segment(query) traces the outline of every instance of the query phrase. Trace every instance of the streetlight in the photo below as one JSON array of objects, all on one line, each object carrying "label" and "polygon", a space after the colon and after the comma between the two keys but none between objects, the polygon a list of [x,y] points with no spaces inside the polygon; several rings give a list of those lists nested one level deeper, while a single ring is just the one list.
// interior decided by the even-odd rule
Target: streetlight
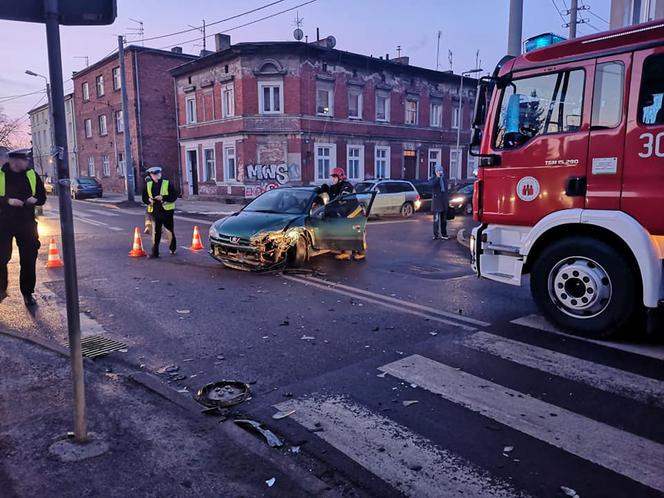
[{"label": "streetlight", "polygon": [[[51,143],[51,149],[48,154],[53,154],[53,147],[55,142],[53,132],[53,118],[52,111],[51,94],[49,81],[47,77],[38,73],[34,72],[30,70],[26,70],[25,74],[36,77],[39,77],[44,79],[46,87],[48,109],[49,121],[49,132]],[[52,179],[56,177],[56,175],[51,175]],[[49,164],[53,163],[50,159]],[[40,165],[41,163],[41,157],[40,159]]]},{"label": "streetlight", "polygon": [[[462,108],[463,100],[462,96],[463,86],[463,82],[464,76],[481,72],[484,69],[478,68],[470,70],[461,73],[460,81],[459,98],[459,103],[457,121],[456,159],[456,164],[459,165],[459,171],[462,160],[461,162],[460,141],[460,135],[462,124]],[[451,170],[450,175],[451,177]]]}]

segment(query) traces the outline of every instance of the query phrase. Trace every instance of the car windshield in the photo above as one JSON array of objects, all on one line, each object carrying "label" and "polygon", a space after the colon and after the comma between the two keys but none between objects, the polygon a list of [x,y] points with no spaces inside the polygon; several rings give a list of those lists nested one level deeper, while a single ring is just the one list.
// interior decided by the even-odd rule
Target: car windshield
[{"label": "car windshield", "polygon": [[97,185],[97,182],[95,180],[87,178],[81,178],[77,179],[78,183],[82,185],[93,185],[93,186]]},{"label": "car windshield", "polygon": [[355,186],[355,190],[357,193],[361,193],[365,192],[370,191],[374,184],[370,182],[360,182]]},{"label": "car windshield", "polygon": [[315,194],[313,191],[303,190],[298,190],[287,188],[276,189],[266,192],[257,198],[245,207],[243,211],[288,214],[304,214],[309,208],[311,202]]},{"label": "car windshield", "polygon": [[473,184],[470,184],[463,187],[458,190],[459,193],[468,194],[472,193],[473,191]]}]

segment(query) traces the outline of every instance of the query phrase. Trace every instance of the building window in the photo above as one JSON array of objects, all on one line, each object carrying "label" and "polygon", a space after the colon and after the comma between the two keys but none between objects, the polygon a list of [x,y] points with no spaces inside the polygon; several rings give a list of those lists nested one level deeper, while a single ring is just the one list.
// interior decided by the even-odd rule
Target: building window
[{"label": "building window", "polygon": [[91,119],[85,119],[84,121],[85,135],[86,138],[91,138],[92,136],[92,126]]},{"label": "building window", "polygon": [[232,84],[222,87],[222,117],[226,118],[234,116],[234,88]]},{"label": "building window", "polygon": [[123,112],[124,111],[120,110],[115,112],[115,117],[116,133],[123,133],[124,131],[124,127]]},{"label": "building window", "polygon": [[334,164],[336,166],[336,145],[332,144],[315,144],[315,163],[316,167],[315,172],[315,181],[319,183],[326,181],[329,177],[330,171]]},{"label": "building window", "polygon": [[186,99],[186,124],[192,124],[197,122],[196,101],[195,95]]},{"label": "building window", "polygon": [[283,111],[283,81],[259,81],[259,110],[261,114],[281,114]]},{"label": "building window", "polygon": [[103,75],[100,75],[96,77],[96,92],[98,97],[100,97],[104,95],[104,82]]},{"label": "building window", "polygon": [[361,88],[355,87],[350,87],[348,91],[348,117],[355,119],[362,119],[362,114],[363,108],[362,92]]},{"label": "building window", "polygon": [[463,154],[462,150],[452,149],[450,151],[450,160],[449,175],[450,179],[457,180],[461,179],[461,160]]},{"label": "building window", "polygon": [[430,127],[442,127],[442,104],[438,102],[434,102],[436,103],[431,103],[430,110]]},{"label": "building window", "polygon": [[99,116],[99,126],[100,136],[104,136],[108,134],[107,125],[107,119],[105,114]]},{"label": "building window", "polygon": [[215,152],[213,148],[207,148],[203,150],[204,160],[204,176],[203,181],[212,181],[216,180]]},{"label": "building window", "polygon": [[91,155],[88,159],[88,176],[90,177],[94,177],[95,175],[95,168],[94,157],[92,156]]},{"label": "building window", "polygon": [[664,66],[664,54],[659,53],[648,57],[643,64],[639,104],[637,112],[638,120],[640,124],[653,126],[660,126],[664,124],[664,82],[661,77],[662,69]]},{"label": "building window", "polygon": [[121,89],[121,78],[120,69],[121,68],[117,67],[112,70],[113,88],[114,90],[118,90]]},{"label": "building window", "polygon": [[389,122],[390,116],[390,97],[389,93],[379,92],[376,96],[376,121]]},{"label": "building window", "polygon": [[411,125],[416,125],[418,122],[418,110],[419,104],[417,99],[406,99],[405,119],[405,123]]},{"label": "building window", "polygon": [[354,181],[360,181],[364,179],[364,146],[352,145],[347,145],[347,162],[346,171],[348,179]]},{"label": "building window", "polygon": [[122,152],[118,152],[117,157],[117,172],[119,177],[124,177],[125,171],[125,164],[124,153]]},{"label": "building window", "polygon": [[376,146],[375,151],[375,170],[374,168],[376,178],[390,178],[390,146]]},{"label": "building window", "polygon": [[441,149],[429,149],[428,156],[428,173],[430,178],[435,175],[435,170],[436,166],[441,165],[441,161],[442,153]]},{"label": "building window", "polygon": [[235,148],[234,146],[224,147],[224,173],[226,181],[236,181],[237,177]]},{"label": "building window", "polygon": [[459,111],[460,111],[459,107],[454,107],[452,117],[452,128],[455,129],[459,128]]},{"label": "building window", "polygon": [[104,155],[103,157],[102,155],[102,173],[104,177],[110,177],[110,162],[109,157],[108,155]]},{"label": "building window", "polygon": [[317,87],[316,96],[316,111],[318,115],[329,116],[333,116],[334,94],[332,85],[326,84],[321,84],[319,83]]},{"label": "building window", "polygon": [[89,101],[90,99],[89,86],[88,82],[84,82],[83,84],[82,82],[82,93],[83,101]]}]

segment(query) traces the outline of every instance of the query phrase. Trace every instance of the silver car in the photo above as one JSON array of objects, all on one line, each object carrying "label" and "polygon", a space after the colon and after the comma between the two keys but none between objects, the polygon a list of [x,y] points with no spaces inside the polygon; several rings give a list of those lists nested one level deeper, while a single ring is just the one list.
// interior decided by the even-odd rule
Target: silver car
[{"label": "silver car", "polygon": [[358,183],[355,187],[356,192],[360,193],[365,192],[377,192],[371,211],[371,216],[380,216],[399,215],[405,217],[411,217],[421,206],[421,201],[419,193],[411,182],[403,180],[369,180]]}]

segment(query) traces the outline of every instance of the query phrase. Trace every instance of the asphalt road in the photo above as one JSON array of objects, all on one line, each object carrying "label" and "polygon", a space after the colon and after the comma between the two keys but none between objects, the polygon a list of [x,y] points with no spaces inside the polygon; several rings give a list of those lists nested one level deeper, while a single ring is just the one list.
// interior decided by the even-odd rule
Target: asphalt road
[{"label": "asphalt road", "polygon": [[[311,273],[255,274],[225,269],[205,253],[188,251],[194,224],[199,225],[205,242],[210,219],[176,216],[179,254],[154,260],[129,258],[133,228],[143,224],[143,211],[75,201],[76,237],[81,308],[87,316],[84,333],[100,333],[128,344],[128,352],[109,355],[104,361],[122,368],[155,372],[174,364],[187,379],[172,383],[174,388],[195,391],[207,382],[232,378],[252,384],[253,398],[235,409],[235,414],[261,420],[302,451],[296,457],[332,482],[339,475],[354,485],[357,494],[379,496],[564,496],[568,487],[582,497],[631,496],[662,496],[664,489],[664,342],[631,339],[600,343],[574,338],[555,330],[539,316],[526,288],[510,287],[476,279],[470,271],[466,249],[454,241],[431,241],[430,217],[421,213],[409,220],[391,219],[369,223],[367,259],[363,262],[340,262],[324,255],[310,262]],[[41,302],[59,301],[64,289],[61,270],[40,270]],[[54,203],[50,202],[40,223],[43,244],[60,231]],[[450,223],[450,234],[473,225],[465,216]],[[290,416],[274,421],[273,413],[294,411]],[[0,323],[11,326],[11,313],[3,313]],[[46,322],[35,334],[52,335]]]}]

